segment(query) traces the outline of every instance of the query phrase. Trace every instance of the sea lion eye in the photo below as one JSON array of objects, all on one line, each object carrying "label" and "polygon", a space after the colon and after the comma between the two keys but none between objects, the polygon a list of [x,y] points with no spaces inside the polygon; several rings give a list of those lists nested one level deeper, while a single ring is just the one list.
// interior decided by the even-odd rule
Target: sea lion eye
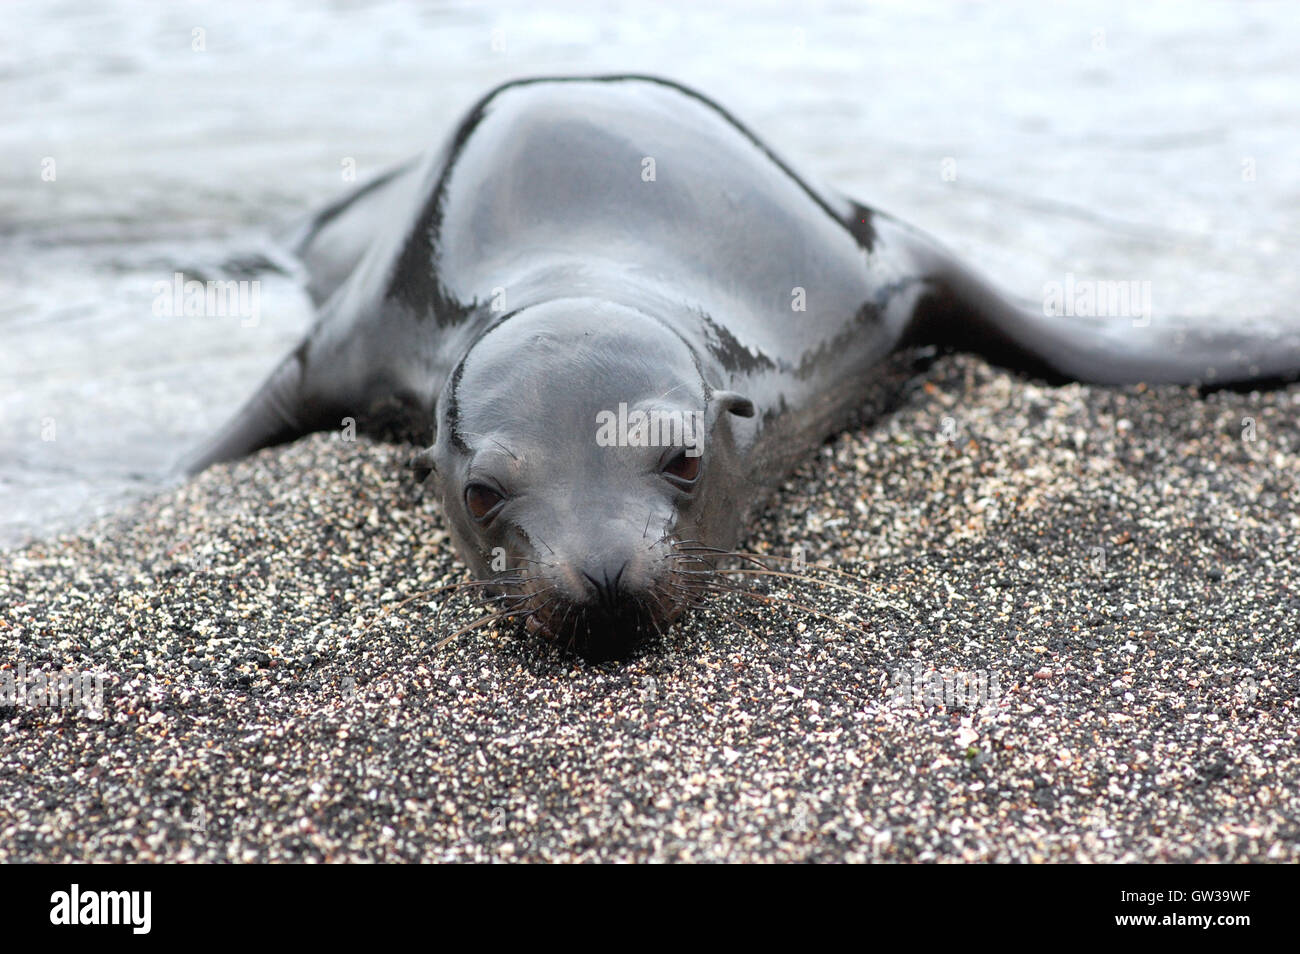
[{"label": "sea lion eye", "polygon": [[700,455],[688,455],[684,449],[674,455],[663,468],[661,472],[676,482],[692,483],[697,479],[700,469]]},{"label": "sea lion eye", "polygon": [[467,508],[475,520],[485,520],[503,502],[504,498],[499,492],[487,485],[480,483],[472,483],[465,488],[465,500]]}]

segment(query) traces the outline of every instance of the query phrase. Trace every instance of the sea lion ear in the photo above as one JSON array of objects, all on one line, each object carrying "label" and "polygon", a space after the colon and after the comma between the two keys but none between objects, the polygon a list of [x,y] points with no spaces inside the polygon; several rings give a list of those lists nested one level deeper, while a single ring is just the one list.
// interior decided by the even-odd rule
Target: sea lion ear
[{"label": "sea lion ear", "polygon": [[738,393],[730,391],[715,391],[712,398],[717,401],[721,409],[737,416],[746,418],[753,417],[756,412],[755,406],[751,400]]},{"label": "sea lion ear", "polygon": [[434,455],[434,447],[430,446],[419,452],[410,460],[409,465],[414,471],[417,482],[423,483],[431,473],[436,473],[436,467]]}]

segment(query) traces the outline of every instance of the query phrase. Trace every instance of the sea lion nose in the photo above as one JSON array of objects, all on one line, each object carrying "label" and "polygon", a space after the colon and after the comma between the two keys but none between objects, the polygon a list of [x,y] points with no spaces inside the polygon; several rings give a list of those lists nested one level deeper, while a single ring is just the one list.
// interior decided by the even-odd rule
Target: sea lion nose
[{"label": "sea lion nose", "polygon": [[621,558],[615,558],[583,569],[582,574],[594,591],[595,600],[600,607],[608,612],[615,612],[619,607],[624,591],[621,582],[629,561]]}]

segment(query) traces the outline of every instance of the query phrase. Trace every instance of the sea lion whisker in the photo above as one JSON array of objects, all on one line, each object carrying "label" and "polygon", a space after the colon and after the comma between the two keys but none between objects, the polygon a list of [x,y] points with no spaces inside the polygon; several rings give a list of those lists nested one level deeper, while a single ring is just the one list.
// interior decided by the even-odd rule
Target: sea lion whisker
[{"label": "sea lion whisker", "polygon": [[675,589],[680,595],[680,605],[687,608],[698,609],[706,607],[708,602],[698,595],[699,592],[697,588],[683,584],[673,583],[666,584]]},{"label": "sea lion whisker", "polygon": [[719,554],[730,555],[735,554],[734,550],[707,545],[700,541],[687,539],[678,541],[673,548],[677,550],[697,550],[714,552]]},{"label": "sea lion whisker", "polygon": [[497,582],[493,580],[470,580],[418,592],[406,598],[395,604],[390,604],[382,608],[380,614],[363,628],[361,636],[391,613],[422,597],[432,597],[444,592],[470,588],[490,586]]},{"label": "sea lion whisker", "polygon": [[676,605],[672,601],[668,588],[673,582],[670,578],[663,581],[649,592],[648,596],[653,602],[653,606],[646,607],[658,633],[662,636],[663,632],[659,624],[660,617],[666,620],[670,623],[675,616]]},{"label": "sea lion whisker", "polygon": [[654,543],[659,544],[664,542],[675,535],[675,530],[669,525],[665,527],[665,532]]},{"label": "sea lion whisker", "polygon": [[[507,588],[507,592],[499,595],[503,597],[513,595],[508,592],[508,588],[525,586],[534,578],[524,574],[501,576],[485,580],[473,581],[483,586],[495,586]],[[442,615],[449,601],[445,600],[440,604],[434,620],[432,630],[435,634],[440,631]],[[478,605],[497,600],[496,596],[491,596],[478,600]]]},{"label": "sea lion whisker", "polygon": [[[748,567],[732,568],[718,568],[706,560],[701,560],[712,568],[711,572],[719,574],[735,574],[755,576],[772,576],[793,579],[851,594],[858,598],[865,599],[879,606],[887,607],[914,619],[914,614],[904,607],[865,591],[823,580],[807,574],[772,569],[762,562],[762,555],[733,550],[720,555],[738,558],[757,565],[757,569]],[[820,568],[837,575],[861,583],[867,582],[861,578],[830,567],[821,566]],[[710,571],[682,569],[678,572],[695,575],[707,575]],[[720,548],[708,548],[712,550]]]},{"label": "sea lion whisker", "polygon": [[736,574],[754,576],[770,576],[787,578],[801,581],[851,594],[859,598],[867,599],[878,605],[888,607],[910,617],[914,616],[910,611],[901,606],[867,593],[842,585],[818,579],[802,574],[774,570],[745,568],[718,569],[718,574]]},{"label": "sea lion whisker", "polygon": [[695,561],[711,567],[715,564],[709,559],[709,555],[704,555],[696,553],[684,552],[680,552],[676,550],[672,550],[664,555],[666,559],[688,561]]},{"label": "sea lion whisker", "polygon": [[549,562],[517,556],[516,558],[519,562],[528,563],[547,568],[554,568],[557,564]]},{"label": "sea lion whisker", "polygon": [[[561,631],[565,630],[572,615],[577,608],[575,603],[569,602],[565,608],[564,613],[558,627],[549,627],[552,632]],[[573,639],[577,637],[571,637],[570,642],[572,646]]]},{"label": "sea lion whisker", "polygon": [[[835,590],[846,593],[875,605],[891,609],[911,619],[916,619],[915,614],[905,607],[865,591],[823,580],[808,575],[762,568],[739,567],[704,570],[675,569],[674,571],[690,577],[698,577],[719,576],[731,574],[750,576],[771,576],[792,579]],[[745,557],[756,563],[756,558],[740,553],[734,552],[728,555]]]},{"label": "sea lion whisker", "polygon": [[760,601],[769,605],[790,607],[824,620],[838,627],[871,637],[875,635],[871,631],[836,618],[799,602],[777,594],[765,594],[737,587],[715,586],[706,586],[709,591],[722,594],[732,594]]},{"label": "sea lion whisker", "polygon": [[530,601],[527,612],[522,619],[523,626],[528,629],[535,621],[539,627],[545,627],[544,615],[557,600],[559,594],[549,596],[539,604],[534,604]]},{"label": "sea lion whisker", "polygon": [[[528,591],[519,593],[503,594],[499,597],[493,597],[480,602],[481,607],[490,601],[503,600],[511,600],[506,604],[508,608],[520,607],[531,604],[535,604],[539,598],[555,592],[558,588],[558,584],[551,584],[541,589]],[[551,595],[546,602],[555,598]]]},{"label": "sea lion whisker", "polygon": [[513,618],[527,614],[528,610],[518,610],[514,611],[503,611],[485,616],[437,642],[433,647],[434,651],[441,649],[463,634],[501,620]]},{"label": "sea lion whisker", "polygon": [[[773,554],[764,554],[734,550],[727,551],[727,555],[748,561],[764,568],[769,568],[762,561],[768,560],[780,563],[793,561],[797,559],[794,555],[788,556]],[[829,573],[852,580],[865,581],[862,576],[822,563],[810,563],[804,562],[803,565],[805,569]]]},{"label": "sea lion whisker", "polygon": [[[766,639],[736,616],[728,616],[727,619],[729,623],[739,626],[752,638],[757,642],[766,642]],[[717,605],[702,598],[691,600],[691,605],[696,609],[704,612],[715,611],[718,609]]]}]

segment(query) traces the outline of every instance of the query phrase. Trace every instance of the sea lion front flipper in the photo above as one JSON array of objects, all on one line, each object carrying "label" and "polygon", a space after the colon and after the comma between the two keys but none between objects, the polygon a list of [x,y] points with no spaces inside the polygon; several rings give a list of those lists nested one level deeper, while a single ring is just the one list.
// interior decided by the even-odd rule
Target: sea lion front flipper
[{"label": "sea lion front flipper", "polygon": [[384,315],[358,318],[376,329],[374,337],[356,333],[348,315],[336,313],[351,302],[334,298],[299,346],[279,363],[259,388],[226,425],[181,463],[185,473],[194,474],[217,462],[235,459],[325,429],[344,427],[404,439],[424,440],[431,425],[433,404],[441,377],[435,375],[412,330],[399,318],[386,320]]},{"label": "sea lion front flipper", "polygon": [[180,466],[184,473],[193,475],[216,463],[237,459],[260,449],[291,440],[314,429],[309,422],[303,420],[303,408],[301,400],[302,367],[299,350],[285,358],[235,416],[201,446],[185,458]]},{"label": "sea lion front flipper", "polygon": [[381,175],[323,208],[283,239],[306,268],[307,290],[320,309],[313,327],[228,423],[180,464],[185,472],[193,475],[209,466],[352,420],[356,426],[404,433],[408,420],[426,421],[439,383],[431,375],[433,339],[422,327],[423,316],[401,309],[390,309],[383,300],[384,284],[440,172],[442,157],[436,153],[414,159]]},{"label": "sea lion front flipper", "polygon": [[318,308],[341,286],[374,242],[396,218],[400,218],[402,209],[417,202],[421,168],[420,158],[416,158],[389,169],[333,201],[286,231],[280,239],[307,270],[306,290]]}]

